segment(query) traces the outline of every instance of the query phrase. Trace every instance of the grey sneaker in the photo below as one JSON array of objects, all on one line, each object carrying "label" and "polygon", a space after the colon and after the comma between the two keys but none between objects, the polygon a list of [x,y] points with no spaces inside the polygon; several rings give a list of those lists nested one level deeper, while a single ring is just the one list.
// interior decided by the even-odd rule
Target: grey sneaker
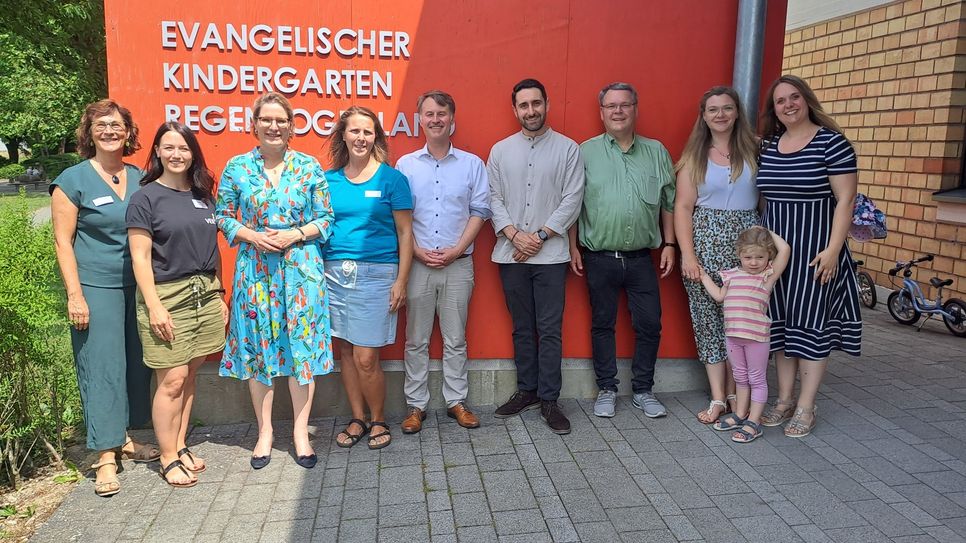
[{"label": "grey sneaker", "polygon": [[664,405],[651,393],[636,393],[633,397],[633,406],[642,410],[647,417],[652,418],[657,418],[667,416],[667,411]]},{"label": "grey sneaker", "polygon": [[594,405],[594,414],[598,417],[605,417],[609,418],[615,416],[616,392],[609,390],[600,390],[596,401]]}]

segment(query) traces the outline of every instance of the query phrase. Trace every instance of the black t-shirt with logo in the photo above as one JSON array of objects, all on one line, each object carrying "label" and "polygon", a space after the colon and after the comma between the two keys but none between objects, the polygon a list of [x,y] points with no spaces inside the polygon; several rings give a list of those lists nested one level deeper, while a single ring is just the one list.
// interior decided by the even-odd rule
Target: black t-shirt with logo
[{"label": "black t-shirt with logo", "polygon": [[214,215],[214,203],[211,198],[200,199],[190,191],[180,191],[169,188],[157,182],[151,182],[131,196],[126,213],[126,227],[145,229],[152,235],[152,265],[155,282],[159,283],[183,278],[200,273],[214,274],[218,259],[217,230]]}]

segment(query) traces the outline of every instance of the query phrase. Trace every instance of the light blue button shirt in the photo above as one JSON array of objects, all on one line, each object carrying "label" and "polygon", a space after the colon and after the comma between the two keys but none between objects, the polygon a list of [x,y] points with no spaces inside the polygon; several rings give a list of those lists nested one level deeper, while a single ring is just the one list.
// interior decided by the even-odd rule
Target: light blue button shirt
[{"label": "light blue button shirt", "polygon": [[[413,197],[413,231],[416,243],[422,249],[439,250],[455,246],[461,237],[470,217],[490,218],[488,177],[483,161],[475,155],[458,149],[451,145],[449,151],[441,160],[437,160],[428,150],[427,146],[401,157],[395,167],[407,177]],[[472,243],[464,254],[473,253]]]}]

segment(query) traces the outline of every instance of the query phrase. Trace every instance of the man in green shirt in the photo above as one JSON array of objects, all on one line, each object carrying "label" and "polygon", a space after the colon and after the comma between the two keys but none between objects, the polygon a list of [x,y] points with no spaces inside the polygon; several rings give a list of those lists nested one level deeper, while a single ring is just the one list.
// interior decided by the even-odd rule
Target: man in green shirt
[{"label": "man in green shirt", "polygon": [[661,249],[660,262],[661,278],[667,277],[673,269],[676,256],[672,215],[675,192],[673,165],[670,155],[660,142],[635,134],[638,98],[635,89],[627,83],[613,83],[603,88],[599,95],[600,113],[606,132],[579,145],[586,178],[582,207],[575,232],[570,235],[571,268],[578,276],[586,272],[592,312],[592,349],[599,393],[595,406],[595,416],[614,417],[618,381],[617,376],[615,326],[620,289],[625,289],[636,339],[632,368],[633,404],[651,418],[666,416],[666,409],[652,394],[654,372],[661,332],[661,311],[658,280],[651,258],[652,249]]}]

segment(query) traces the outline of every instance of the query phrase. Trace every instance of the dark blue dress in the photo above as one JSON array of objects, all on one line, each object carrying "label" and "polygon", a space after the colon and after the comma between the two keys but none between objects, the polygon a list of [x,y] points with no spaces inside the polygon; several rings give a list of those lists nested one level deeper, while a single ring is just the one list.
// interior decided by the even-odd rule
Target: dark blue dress
[{"label": "dark blue dress", "polygon": [[782,236],[791,247],[790,261],[775,287],[769,306],[771,321],[771,351],[784,351],[787,356],[811,360],[827,358],[832,350],[839,350],[855,356],[860,354],[862,328],[854,264],[848,247],[843,247],[839,257],[837,274],[833,280],[824,285],[814,279],[814,268],[808,265],[828,244],[836,201],[829,182],[829,176],[857,172],[856,157],[851,145],[843,135],[822,127],[807,146],[799,151],[787,154],[777,151],[778,137],[767,141],[762,152],[757,182],[760,193],[767,201],[761,224]]}]

